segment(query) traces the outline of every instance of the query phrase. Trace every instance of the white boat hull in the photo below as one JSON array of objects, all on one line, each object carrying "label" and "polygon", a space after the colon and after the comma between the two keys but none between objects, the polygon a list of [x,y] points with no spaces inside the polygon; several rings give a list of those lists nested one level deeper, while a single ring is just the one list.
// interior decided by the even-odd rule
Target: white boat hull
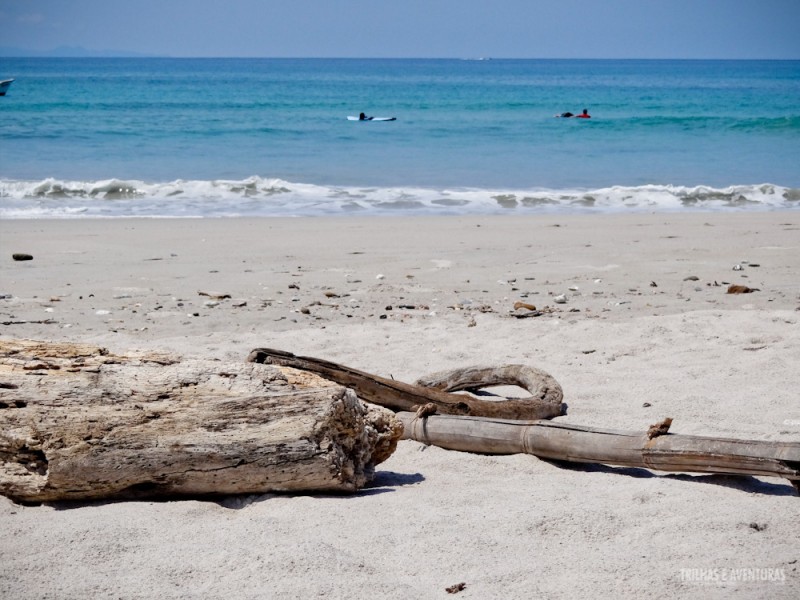
[{"label": "white boat hull", "polygon": [[5,96],[7,91],[14,80],[15,79],[10,79],[6,80],[0,81],[0,96]]}]

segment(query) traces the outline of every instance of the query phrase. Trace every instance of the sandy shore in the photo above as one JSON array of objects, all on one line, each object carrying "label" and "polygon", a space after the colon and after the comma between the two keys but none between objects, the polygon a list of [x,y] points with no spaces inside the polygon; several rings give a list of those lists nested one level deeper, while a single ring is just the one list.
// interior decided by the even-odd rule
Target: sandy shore
[{"label": "sandy shore", "polygon": [[[526,363],[547,370],[562,384],[569,409],[565,421],[615,429],[642,429],[666,416],[674,417],[672,432],[800,442],[800,280],[800,213],[438,218],[0,221],[0,336],[92,342],[117,350],[140,348],[172,350],[187,355],[242,361],[253,347],[267,346],[323,358],[408,382],[436,370],[478,364]],[[777,479],[651,473],[645,470],[596,466],[568,468],[525,455],[480,457],[402,441],[370,487],[353,496],[262,495],[203,501],[89,503],[21,506],[0,497],[0,598],[446,598],[448,585],[467,583],[459,598],[695,597],[790,598],[800,597],[800,500],[787,482]],[[512,314],[517,300],[535,305],[542,315],[518,320]],[[726,294],[729,283],[758,289],[751,294]],[[30,253],[32,261],[12,261],[11,253]]]}]

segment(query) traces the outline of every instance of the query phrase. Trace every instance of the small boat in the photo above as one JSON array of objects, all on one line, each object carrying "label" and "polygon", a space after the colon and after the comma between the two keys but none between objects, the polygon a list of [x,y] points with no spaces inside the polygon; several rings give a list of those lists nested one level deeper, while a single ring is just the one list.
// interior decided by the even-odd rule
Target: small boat
[{"label": "small boat", "polygon": [[7,91],[14,79],[6,79],[8,80],[4,80],[0,81],[0,96],[5,96]]}]

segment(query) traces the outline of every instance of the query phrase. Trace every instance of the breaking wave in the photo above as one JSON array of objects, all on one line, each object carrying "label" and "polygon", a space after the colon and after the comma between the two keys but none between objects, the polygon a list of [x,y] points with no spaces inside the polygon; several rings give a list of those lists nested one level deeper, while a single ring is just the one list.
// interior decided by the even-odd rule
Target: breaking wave
[{"label": "breaking wave", "polygon": [[179,180],[153,183],[135,180],[69,181],[50,178],[38,181],[0,180],[0,218],[153,217],[323,216],[327,215],[496,214],[579,213],[706,211],[786,210],[800,208],[800,189],[771,184],[737,185],[721,188],[702,186],[648,185],[631,187],[617,186],[591,190],[551,189],[514,190],[465,188],[456,189],[325,186],[291,182],[254,176],[243,180]]}]

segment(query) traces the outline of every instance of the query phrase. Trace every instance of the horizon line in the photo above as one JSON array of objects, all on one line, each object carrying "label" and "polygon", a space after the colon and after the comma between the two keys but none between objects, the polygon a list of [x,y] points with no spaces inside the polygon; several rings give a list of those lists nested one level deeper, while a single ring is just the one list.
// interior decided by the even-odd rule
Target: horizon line
[{"label": "horizon line", "polygon": [[0,58],[102,58],[125,59],[165,59],[184,60],[213,59],[220,60],[229,59],[233,60],[250,59],[279,60],[456,60],[480,62],[523,60],[543,60],[564,61],[577,60],[590,61],[594,60],[601,61],[613,60],[624,61],[800,61],[800,57],[794,58],[758,57],[594,57],[549,57],[495,56],[301,56],[233,55],[184,55],[150,54],[122,51],[98,51],[86,50],[86,53],[65,54],[57,54],[52,51],[40,51],[17,49],[23,53],[15,54],[5,54],[0,47]]}]

